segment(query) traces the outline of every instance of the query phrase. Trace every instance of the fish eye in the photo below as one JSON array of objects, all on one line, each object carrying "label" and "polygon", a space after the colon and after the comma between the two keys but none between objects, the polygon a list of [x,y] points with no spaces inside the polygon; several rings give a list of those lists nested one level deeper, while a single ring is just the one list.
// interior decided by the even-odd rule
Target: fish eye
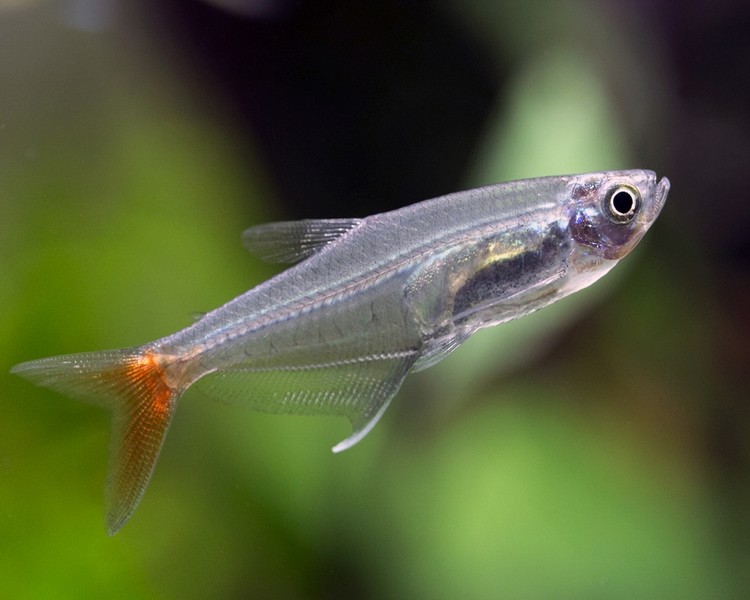
[{"label": "fish eye", "polygon": [[632,221],[639,209],[640,205],[640,194],[637,189],[626,185],[620,185],[613,188],[606,197],[604,208],[606,214],[613,222],[623,224]]}]

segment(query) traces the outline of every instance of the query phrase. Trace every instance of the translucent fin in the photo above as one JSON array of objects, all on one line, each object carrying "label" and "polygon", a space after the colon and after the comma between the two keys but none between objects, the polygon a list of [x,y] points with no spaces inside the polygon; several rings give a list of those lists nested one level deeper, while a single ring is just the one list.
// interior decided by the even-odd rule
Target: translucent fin
[{"label": "translucent fin", "polygon": [[322,220],[305,220],[270,223],[252,227],[244,231],[242,235],[243,245],[249,250],[269,262],[288,263],[296,263],[314,254],[327,244],[359,225],[362,219],[324,219]]},{"label": "translucent fin", "polygon": [[419,372],[433,366],[444,359],[471,336],[471,332],[463,332],[432,343],[433,347],[425,352],[414,365],[413,372]]},{"label": "translucent fin", "polygon": [[155,465],[181,390],[175,390],[167,384],[156,356],[141,348],[96,352],[53,357],[18,364],[10,370],[35,383],[89,402],[108,407],[113,411],[109,469],[106,499],[106,528],[110,535],[116,533],[134,512],[147,486]]},{"label": "translucent fin", "polygon": [[365,357],[335,363],[317,364],[273,370],[235,370],[217,371],[199,380],[196,386],[207,394],[226,402],[241,403],[257,410],[274,413],[346,416],[352,425],[352,434],[333,448],[333,452],[340,452],[354,445],[372,429],[385,411],[416,359],[416,352],[408,352]]}]

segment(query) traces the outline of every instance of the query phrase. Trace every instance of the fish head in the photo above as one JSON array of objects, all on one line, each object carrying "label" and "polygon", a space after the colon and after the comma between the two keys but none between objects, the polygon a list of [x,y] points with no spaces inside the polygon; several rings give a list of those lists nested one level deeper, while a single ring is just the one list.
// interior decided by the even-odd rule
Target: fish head
[{"label": "fish head", "polygon": [[578,246],[578,254],[586,255],[591,259],[619,260],[632,251],[656,219],[663,208],[670,185],[666,177],[658,181],[655,172],[644,170],[603,172],[571,177],[568,186],[569,207],[568,212],[569,226],[572,237]]}]

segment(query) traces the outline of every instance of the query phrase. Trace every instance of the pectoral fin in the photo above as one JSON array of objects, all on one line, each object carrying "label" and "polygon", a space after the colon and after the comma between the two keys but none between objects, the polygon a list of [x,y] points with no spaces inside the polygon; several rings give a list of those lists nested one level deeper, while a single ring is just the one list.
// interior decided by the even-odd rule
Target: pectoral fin
[{"label": "pectoral fin", "polygon": [[362,223],[362,219],[324,219],[322,220],[305,220],[270,223],[252,227],[244,231],[242,235],[243,245],[250,251],[258,255],[266,261],[284,263],[296,263],[314,254],[331,242]]},{"label": "pectoral fin", "polygon": [[274,413],[346,416],[352,425],[352,434],[333,448],[336,453],[352,447],[373,428],[387,408],[417,358],[415,350],[399,353],[355,358],[338,362],[262,370],[238,369],[215,372],[198,381],[196,386],[212,397],[232,403],[239,403],[261,411]]}]

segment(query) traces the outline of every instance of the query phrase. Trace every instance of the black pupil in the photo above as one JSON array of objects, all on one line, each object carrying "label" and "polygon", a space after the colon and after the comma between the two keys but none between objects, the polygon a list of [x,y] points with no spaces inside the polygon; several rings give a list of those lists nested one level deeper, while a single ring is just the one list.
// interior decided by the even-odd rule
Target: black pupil
[{"label": "black pupil", "polygon": [[612,198],[612,206],[619,215],[627,215],[633,211],[635,202],[633,196],[627,191],[622,190],[615,193]]}]

